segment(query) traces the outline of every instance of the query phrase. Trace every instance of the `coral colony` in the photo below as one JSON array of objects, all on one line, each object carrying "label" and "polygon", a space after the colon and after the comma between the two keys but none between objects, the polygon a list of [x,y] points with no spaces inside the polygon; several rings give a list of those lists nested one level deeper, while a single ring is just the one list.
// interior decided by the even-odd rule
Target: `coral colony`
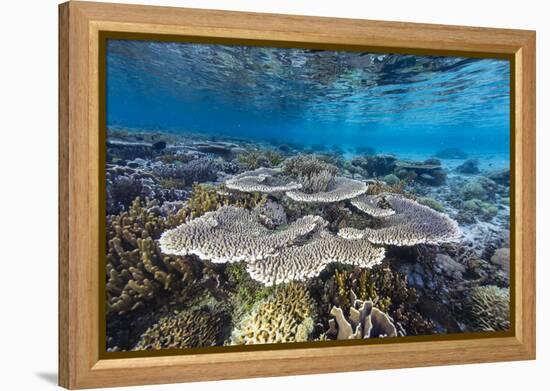
[{"label": "coral colony", "polygon": [[[430,150],[418,154],[412,145],[407,151],[392,134],[380,153],[364,142],[369,137],[355,136],[356,144],[338,144],[338,131],[332,135],[332,144],[313,138],[307,142],[277,138],[205,132],[196,124],[175,130],[156,126],[108,126],[106,177],[106,343],[108,351],[132,351],[199,348],[218,346],[285,343],[380,338],[400,339],[408,336],[502,331],[510,328],[509,162],[499,154],[481,153],[472,148],[441,148],[425,135]],[[374,87],[354,75],[367,70],[380,77],[380,89],[387,83],[413,83],[424,76],[421,69],[429,69],[432,78],[440,72],[458,72],[486,63],[407,56],[342,55],[338,67],[321,66],[338,54],[313,62],[323,52],[304,52],[288,60],[278,48],[272,55],[254,60],[271,62],[263,71],[253,68],[240,69],[250,86],[266,83],[276,90],[271,73],[290,68],[299,74],[288,73],[275,79],[308,83],[302,98],[310,103],[306,108],[293,101],[302,110],[311,110],[327,84],[348,85],[348,91]],[[229,69],[246,60],[236,49],[226,48],[222,60],[207,45],[190,56],[170,57],[174,50],[189,50],[175,46],[165,52],[161,43],[136,47],[119,42],[125,48],[114,57],[110,75],[137,70],[118,64],[130,52],[164,62],[205,61],[200,69],[207,68],[212,57],[221,78],[216,83],[233,75]],[[130,84],[140,76],[122,78],[128,85],[113,83],[130,101],[139,95]],[[316,69],[315,76],[300,76],[300,58]],[[210,83],[196,76],[196,83],[207,91]],[[183,69],[171,76],[176,79],[192,68]],[[265,109],[263,101],[255,101],[257,111]],[[124,110],[114,105],[110,114]],[[117,103],[115,89],[110,101]],[[422,121],[437,117],[434,112]]]}]

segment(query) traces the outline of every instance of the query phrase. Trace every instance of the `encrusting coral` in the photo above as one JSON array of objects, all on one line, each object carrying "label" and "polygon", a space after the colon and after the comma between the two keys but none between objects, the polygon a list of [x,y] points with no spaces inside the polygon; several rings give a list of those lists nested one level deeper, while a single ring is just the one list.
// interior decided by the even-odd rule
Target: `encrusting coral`
[{"label": "encrusting coral", "polygon": [[397,213],[381,218],[379,222],[380,227],[361,230],[353,228],[344,228],[337,234],[348,239],[356,239],[365,238],[373,243],[403,246],[410,246],[422,243],[429,244],[436,244],[455,241],[459,238],[460,232],[457,223],[446,215],[404,197],[392,194],[378,195],[378,205],[386,204]]},{"label": "encrusting coral", "polygon": [[360,339],[382,337],[394,337],[398,336],[398,331],[390,317],[379,309],[375,307],[371,301],[366,301],[358,300],[351,290],[351,300],[352,304],[349,309],[349,315],[346,320],[344,312],[341,308],[334,306],[329,313],[335,318],[329,320],[329,329],[326,334],[336,335],[337,340]]},{"label": "encrusting coral", "polygon": [[158,241],[164,254],[183,255],[194,254],[203,259],[218,263],[245,261],[252,262],[276,254],[280,248],[298,237],[305,235],[325,224],[321,217],[309,215],[301,218],[288,225],[285,230],[271,230],[263,226],[255,214],[245,209],[231,206],[225,206],[214,212],[209,212],[202,216],[163,233]]},{"label": "encrusting coral", "polygon": [[473,288],[471,292],[470,299],[467,308],[471,318],[471,323],[476,329],[484,331],[502,331],[509,330],[510,326],[510,302],[509,289],[505,288],[500,288],[493,285],[488,285]]},{"label": "encrusting coral", "polygon": [[272,296],[258,303],[257,307],[236,326],[232,334],[230,344],[235,345],[241,345],[294,342],[306,342],[313,329],[312,306],[311,299],[308,291],[303,285],[292,283],[278,288]]},{"label": "encrusting coral", "polygon": [[302,246],[294,246],[282,248],[278,254],[258,261],[249,263],[247,269],[252,278],[268,286],[296,280],[304,280],[316,276],[330,263],[335,262],[354,265],[366,268],[371,267],[381,262],[384,257],[385,252],[382,247],[375,247],[366,240],[347,240],[323,231],[316,238]]},{"label": "encrusting coral", "polygon": [[213,311],[207,308],[201,308],[199,309],[183,311],[174,314],[170,314],[159,319],[159,321],[143,333],[139,341],[136,345],[133,350],[145,350],[176,349],[205,347],[223,344],[223,334],[220,329],[222,328],[224,323],[228,322],[228,316],[222,312],[217,311]]}]

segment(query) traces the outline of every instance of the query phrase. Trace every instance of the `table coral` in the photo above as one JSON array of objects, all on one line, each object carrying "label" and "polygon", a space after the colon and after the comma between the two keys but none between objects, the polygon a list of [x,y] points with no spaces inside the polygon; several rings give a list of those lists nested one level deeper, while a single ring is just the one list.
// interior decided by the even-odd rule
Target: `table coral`
[{"label": "table coral", "polygon": [[286,195],[293,200],[298,202],[319,203],[332,203],[354,198],[366,192],[367,190],[367,185],[365,182],[343,177],[336,177],[329,186],[326,191],[322,191],[313,193],[307,193],[303,191],[297,190],[287,192]]},{"label": "table coral", "polygon": [[291,190],[299,189],[303,186],[287,177],[281,176],[279,171],[275,169],[264,168],[260,168],[255,170],[242,173],[233,177],[225,182],[226,187],[231,190],[235,190],[250,193],[256,192],[265,193],[279,193]]},{"label": "table coral", "polygon": [[320,232],[319,237],[301,246],[293,246],[282,248],[277,255],[266,257],[265,259],[249,263],[247,269],[252,278],[268,286],[298,280],[304,280],[318,275],[329,263],[336,262],[355,265],[365,268],[371,267],[381,262],[385,253],[384,248],[372,246],[367,240],[347,240],[326,232]]},{"label": "table coral", "polygon": [[284,230],[270,230],[262,225],[255,214],[245,209],[231,206],[224,206],[216,211],[207,213],[201,217],[185,223],[174,229],[164,232],[159,240],[162,251],[166,254],[181,255],[193,254],[216,263],[234,262],[243,261],[251,262],[274,255],[285,245],[298,237],[303,236],[324,225],[324,221],[321,217],[308,215],[301,218],[290,224]]},{"label": "table coral", "polygon": [[366,238],[373,243],[380,244],[387,244],[401,246],[410,246],[422,243],[431,244],[438,244],[458,240],[460,232],[457,223],[446,215],[401,196],[392,194],[379,195],[379,204],[387,204],[397,213],[380,219],[380,228],[368,228],[361,230],[350,228],[345,228],[339,231],[339,235],[345,238],[352,239]]}]

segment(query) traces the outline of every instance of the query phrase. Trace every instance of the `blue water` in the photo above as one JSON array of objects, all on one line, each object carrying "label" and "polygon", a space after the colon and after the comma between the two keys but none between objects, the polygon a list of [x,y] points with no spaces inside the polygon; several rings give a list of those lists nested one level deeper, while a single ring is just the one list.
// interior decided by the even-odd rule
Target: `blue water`
[{"label": "blue water", "polygon": [[510,63],[505,60],[422,56],[217,45],[141,41],[109,40],[107,51],[107,116],[108,126],[232,136],[279,142],[295,142],[307,145],[336,145],[345,149],[360,146],[370,146],[381,152],[428,153],[447,147],[458,147],[471,153],[491,153],[508,157],[510,122]]}]

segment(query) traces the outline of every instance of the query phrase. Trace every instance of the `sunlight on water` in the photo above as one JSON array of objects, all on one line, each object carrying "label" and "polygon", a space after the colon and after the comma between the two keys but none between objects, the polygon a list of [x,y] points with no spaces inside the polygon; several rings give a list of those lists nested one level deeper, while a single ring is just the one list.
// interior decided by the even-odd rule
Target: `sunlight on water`
[{"label": "sunlight on water", "polygon": [[158,129],[180,132],[186,131],[315,145],[338,145],[345,149],[363,145],[373,147],[380,151],[410,153],[432,152],[443,147],[455,146],[476,153],[497,153],[507,157],[509,148],[510,84],[509,62],[504,60],[381,54],[314,50],[116,40],[109,40],[107,63],[108,103],[107,112],[109,125],[133,128]]}]

